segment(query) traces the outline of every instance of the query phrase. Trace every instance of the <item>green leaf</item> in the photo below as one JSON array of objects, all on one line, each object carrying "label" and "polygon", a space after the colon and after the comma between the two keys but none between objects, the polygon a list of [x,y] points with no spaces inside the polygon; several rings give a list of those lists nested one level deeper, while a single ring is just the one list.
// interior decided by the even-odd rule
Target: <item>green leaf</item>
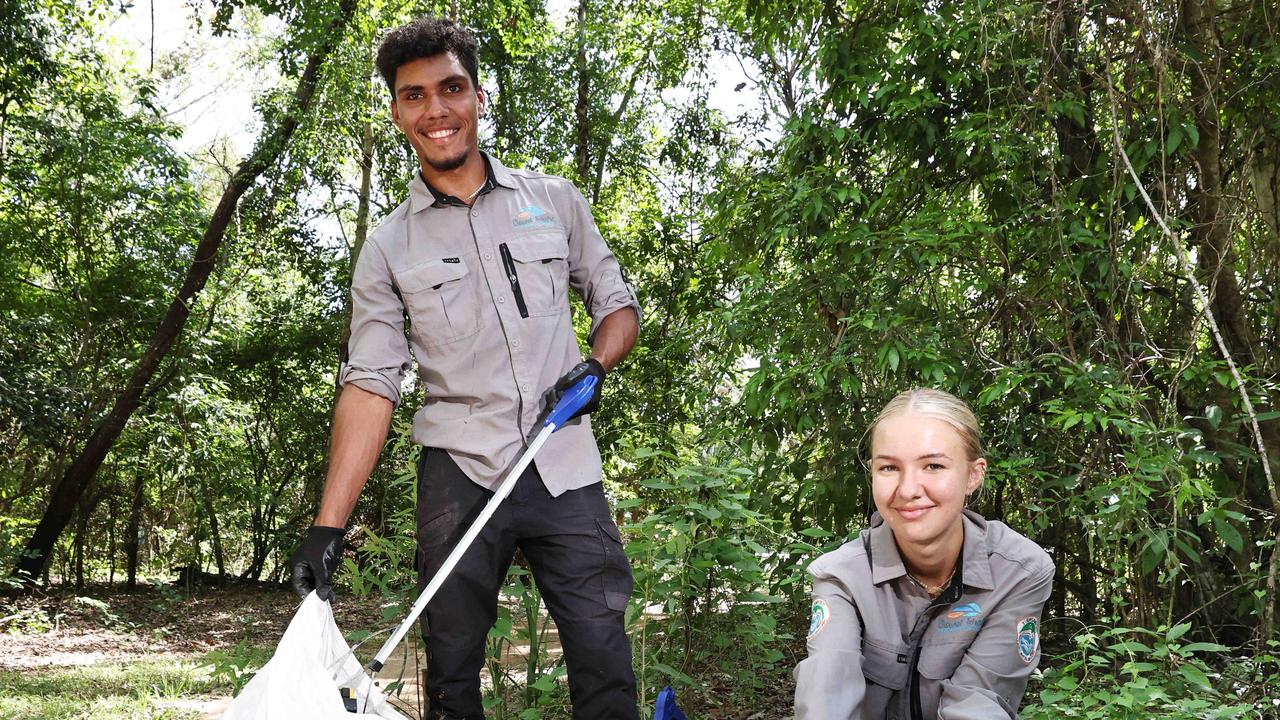
[{"label": "green leaf", "polygon": [[1214,527],[1220,537],[1227,546],[1233,551],[1239,554],[1243,549],[1244,541],[1238,530],[1232,524],[1222,517],[1215,516],[1214,521]]},{"label": "green leaf", "polygon": [[1179,649],[1180,653],[1206,652],[1228,652],[1230,648],[1221,644],[1210,642],[1194,642],[1183,646]]},{"label": "green leaf", "polygon": [[1178,672],[1189,682],[1204,689],[1211,689],[1209,680],[1203,672],[1196,666],[1189,664],[1178,665]]},{"label": "green leaf", "polygon": [[1168,630],[1165,637],[1166,643],[1172,643],[1185,634],[1191,627],[1191,622],[1176,625]]}]

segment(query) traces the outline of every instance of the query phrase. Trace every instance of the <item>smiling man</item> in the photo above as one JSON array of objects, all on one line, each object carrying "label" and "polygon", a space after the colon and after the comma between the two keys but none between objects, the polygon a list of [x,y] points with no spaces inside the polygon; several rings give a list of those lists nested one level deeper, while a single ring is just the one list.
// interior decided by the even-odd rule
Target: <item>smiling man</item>
[{"label": "smiling man", "polygon": [[[413,439],[424,446],[418,460],[417,559],[420,589],[433,575],[525,447],[541,416],[565,388],[589,373],[600,379],[628,354],[636,339],[641,307],[576,187],[562,178],[507,168],[477,148],[477,127],[487,99],[479,84],[475,41],[464,28],[446,19],[424,18],[389,32],[379,51],[376,65],[391,91],[390,116],[417,153],[418,165],[406,200],[385,219],[361,250],[353,275],[351,335],[340,377],[343,388],[335,414],[327,482],[315,523],[290,561],[296,591],[332,598],[331,577],[339,562],[346,522],[381,450],[412,352],[427,395],[414,416]],[[636,692],[623,616],[633,586],[629,565],[603,489],[600,456],[587,415],[598,407],[600,385],[580,414],[550,439],[427,608],[422,625],[427,657],[428,718],[483,718],[479,680],[488,632],[496,621],[498,593],[517,547],[522,551],[559,632],[567,665],[574,718],[637,718]],[[573,330],[568,289],[581,293],[591,320],[585,361]]]}]

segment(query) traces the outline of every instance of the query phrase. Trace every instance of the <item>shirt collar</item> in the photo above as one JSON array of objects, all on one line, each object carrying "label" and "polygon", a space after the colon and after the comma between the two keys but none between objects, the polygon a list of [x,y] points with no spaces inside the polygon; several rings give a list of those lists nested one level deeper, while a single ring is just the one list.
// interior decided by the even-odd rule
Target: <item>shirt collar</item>
[{"label": "shirt collar", "polygon": [[[467,206],[460,198],[441,192],[427,182],[419,169],[409,184],[410,211],[415,213],[428,207]],[[499,162],[481,151],[481,156],[484,162],[486,175],[485,182],[476,197],[486,194],[498,186],[514,188],[510,171]]]},{"label": "shirt collar", "polygon": [[[994,589],[987,546],[986,520],[981,515],[966,509],[963,514],[965,532],[961,559],[962,565],[961,576],[965,585],[978,589],[989,590]],[[869,540],[871,556],[873,585],[902,577],[907,574],[890,528],[878,512],[873,512],[870,521]]]}]

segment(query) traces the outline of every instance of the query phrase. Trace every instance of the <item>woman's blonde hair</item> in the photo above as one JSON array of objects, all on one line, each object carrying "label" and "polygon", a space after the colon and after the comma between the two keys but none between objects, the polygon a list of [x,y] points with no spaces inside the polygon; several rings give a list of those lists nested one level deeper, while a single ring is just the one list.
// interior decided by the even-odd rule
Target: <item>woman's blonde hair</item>
[{"label": "woman's blonde hair", "polygon": [[914,413],[936,418],[952,426],[958,433],[970,461],[983,457],[984,449],[976,417],[966,403],[950,393],[932,388],[915,388],[900,393],[888,402],[869,426],[866,436],[870,440],[879,424],[885,419],[901,414]]}]

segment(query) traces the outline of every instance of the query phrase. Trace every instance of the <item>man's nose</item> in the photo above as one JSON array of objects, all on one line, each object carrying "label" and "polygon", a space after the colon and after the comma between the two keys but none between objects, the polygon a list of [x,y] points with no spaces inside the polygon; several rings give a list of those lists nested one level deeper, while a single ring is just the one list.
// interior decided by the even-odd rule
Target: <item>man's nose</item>
[{"label": "man's nose", "polygon": [[447,114],[448,109],[442,99],[441,95],[436,92],[428,96],[425,110],[425,114],[429,117],[439,117]]}]

